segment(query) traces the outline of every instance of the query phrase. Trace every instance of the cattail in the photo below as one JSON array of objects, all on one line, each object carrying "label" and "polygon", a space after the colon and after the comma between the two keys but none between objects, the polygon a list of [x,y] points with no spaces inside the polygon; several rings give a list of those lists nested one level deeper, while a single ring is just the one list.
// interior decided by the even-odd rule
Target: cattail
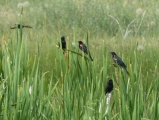
[{"label": "cattail", "polygon": [[116,66],[114,66],[116,79],[119,85],[119,81],[118,68]]},{"label": "cattail", "polygon": [[2,51],[3,51],[6,44],[6,40],[4,36],[2,38],[2,44],[1,42],[2,47]]}]

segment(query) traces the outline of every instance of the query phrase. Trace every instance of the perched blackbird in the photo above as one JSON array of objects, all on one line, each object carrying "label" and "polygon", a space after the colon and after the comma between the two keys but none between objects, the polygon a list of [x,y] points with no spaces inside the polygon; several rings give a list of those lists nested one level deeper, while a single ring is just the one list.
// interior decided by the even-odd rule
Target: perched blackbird
[{"label": "perched blackbird", "polygon": [[[20,24],[16,24],[16,26],[10,28],[12,29],[16,29],[16,28],[20,29]],[[30,26],[26,25],[22,25],[22,28],[33,28]]]},{"label": "perched blackbird", "polygon": [[65,36],[62,36],[61,39],[61,43],[63,51],[65,52],[66,47],[66,43]]},{"label": "perched blackbird", "polygon": [[105,94],[110,93],[113,89],[113,81],[110,79],[107,83],[105,89]]},{"label": "perched blackbird", "polygon": [[89,55],[89,56],[91,60],[92,62],[93,60],[90,53],[87,49],[86,45],[81,41],[78,41],[79,45],[79,47],[85,54]]},{"label": "perched blackbird", "polygon": [[129,72],[127,71],[127,67],[126,66],[120,57],[117,56],[115,52],[111,52],[112,58],[114,61],[116,63],[124,69],[129,76]]}]

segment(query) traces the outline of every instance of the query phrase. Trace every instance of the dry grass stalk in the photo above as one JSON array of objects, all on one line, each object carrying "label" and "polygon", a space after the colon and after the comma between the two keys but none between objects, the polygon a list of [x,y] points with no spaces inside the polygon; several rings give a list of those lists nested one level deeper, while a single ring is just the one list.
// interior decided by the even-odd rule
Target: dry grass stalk
[{"label": "dry grass stalk", "polygon": [[3,34],[1,43],[2,51],[3,51],[6,44],[6,40],[4,36]]}]

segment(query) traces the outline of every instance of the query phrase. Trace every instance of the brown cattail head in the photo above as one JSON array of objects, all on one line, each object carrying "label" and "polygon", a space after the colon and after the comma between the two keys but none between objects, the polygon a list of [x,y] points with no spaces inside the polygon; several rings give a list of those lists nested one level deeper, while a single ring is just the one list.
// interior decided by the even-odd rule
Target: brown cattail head
[{"label": "brown cattail head", "polygon": [[6,40],[3,34],[1,44],[2,49],[3,51],[6,44]]}]

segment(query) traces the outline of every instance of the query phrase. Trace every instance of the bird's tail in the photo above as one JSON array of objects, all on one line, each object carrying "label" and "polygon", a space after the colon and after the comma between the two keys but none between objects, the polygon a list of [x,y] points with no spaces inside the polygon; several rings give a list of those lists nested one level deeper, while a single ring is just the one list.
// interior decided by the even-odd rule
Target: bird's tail
[{"label": "bird's tail", "polygon": [[91,55],[89,51],[89,56],[91,60],[92,61],[93,61],[93,57],[92,59]]},{"label": "bird's tail", "polygon": [[123,67],[127,74],[129,75],[129,73],[126,67]]}]

